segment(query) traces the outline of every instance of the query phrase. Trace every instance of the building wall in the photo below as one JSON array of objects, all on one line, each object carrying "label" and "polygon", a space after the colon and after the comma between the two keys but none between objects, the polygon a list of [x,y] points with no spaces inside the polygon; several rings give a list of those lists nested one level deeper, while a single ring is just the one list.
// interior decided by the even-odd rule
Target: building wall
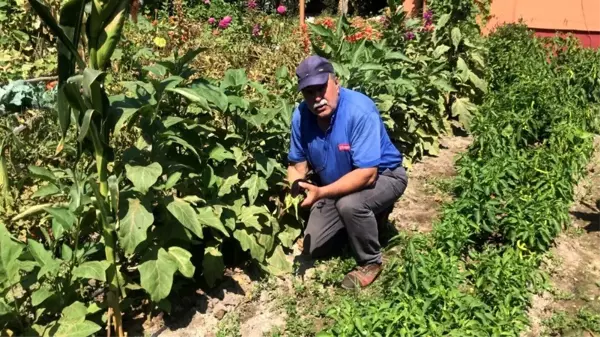
[{"label": "building wall", "polygon": [[[490,13],[491,18],[487,25],[482,30],[484,34],[488,34],[498,25],[517,22],[521,19],[540,36],[552,36],[557,31],[572,33],[578,37],[584,46],[596,48],[600,47],[600,0],[573,0],[569,1],[561,0],[492,0]],[[404,0],[404,8],[411,13],[416,7],[420,7],[420,3],[427,0]]]}]

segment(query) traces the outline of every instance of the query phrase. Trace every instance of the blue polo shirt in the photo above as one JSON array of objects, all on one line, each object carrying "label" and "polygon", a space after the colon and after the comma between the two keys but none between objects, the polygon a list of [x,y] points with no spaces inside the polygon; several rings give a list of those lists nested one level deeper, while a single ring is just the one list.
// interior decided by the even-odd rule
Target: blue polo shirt
[{"label": "blue polo shirt", "polygon": [[308,108],[303,101],[294,111],[291,128],[291,142],[288,157],[289,162],[299,162],[308,161],[314,172],[318,174],[323,185],[331,184],[355,168],[361,168],[378,167],[378,173],[382,172],[387,168],[394,169],[402,164],[402,153],[392,144],[375,103],[367,96],[356,91],[341,87],[338,107],[332,116],[330,126],[327,131],[323,132],[317,123],[317,118]]}]

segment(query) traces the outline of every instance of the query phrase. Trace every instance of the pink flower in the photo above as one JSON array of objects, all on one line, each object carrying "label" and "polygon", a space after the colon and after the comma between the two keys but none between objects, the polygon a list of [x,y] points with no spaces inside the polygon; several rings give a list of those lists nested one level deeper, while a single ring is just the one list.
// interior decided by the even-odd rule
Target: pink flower
[{"label": "pink flower", "polygon": [[279,5],[276,10],[279,14],[283,15],[286,12],[287,8],[283,5]]},{"label": "pink flower", "polygon": [[254,36],[258,36],[260,34],[261,28],[260,24],[256,23],[258,24],[255,24],[252,31],[252,35]]},{"label": "pink flower", "polygon": [[247,4],[247,7],[250,9],[255,9],[257,7],[257,3],[256,0],[249,0]]},{"label": "pink flower", "polygon": [[227,16],[220,20],[219,25],[220,28],[225,29],[228,27],[232,20],[233,19],[229,16]]},{"label": "pink flower", "polygon": [[208,23],[212,25],[214,24],[216,20],[214,19],[216,18],[212,17],[208,19]]},{"label": "pink flower", "polygon": [[209,5],[210,5],[211,1],[210,3],[210,0],[204,0],[204,4]]}]

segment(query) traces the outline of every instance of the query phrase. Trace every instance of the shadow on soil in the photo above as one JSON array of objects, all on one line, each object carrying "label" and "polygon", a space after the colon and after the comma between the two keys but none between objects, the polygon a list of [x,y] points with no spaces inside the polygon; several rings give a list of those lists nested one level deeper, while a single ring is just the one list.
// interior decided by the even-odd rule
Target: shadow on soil
[{"label": "shadow on soil", "polygon": [[[170,300],[174,303],[170,314],[166,315],[160,314],[153,318],[151,325],[154,325],[155,321],[163,321],[161,328],[155,329],[146,325],[150,322],[139,322],[137,323],[145,326],[136,328],[135,332],[152,330],[151,337],[160,336],[163,332],[188,327],[197,313],[205,314],[214,308],[214,303],[219,302],[228,305],[231,297],[226,295],[231,294],[243,296],[247,294],[237,280],[230,275],[224,275],[222,280],[218,281],[218,286],[205,292],[196,285],[192,284],[188,284],[177,291],[178,299],[171,298]],[[214,313],[218,315],[221,313]]]},{"label": "shadow on soil", "polygon": [[575,211],[571,212],[571,216],[572,215],[578,219],[584,221],[588,222],[588,223],[584,228],[588,233],[591,232],[595,232],[600,231],[600,213],[594,212],[586,212]]}]

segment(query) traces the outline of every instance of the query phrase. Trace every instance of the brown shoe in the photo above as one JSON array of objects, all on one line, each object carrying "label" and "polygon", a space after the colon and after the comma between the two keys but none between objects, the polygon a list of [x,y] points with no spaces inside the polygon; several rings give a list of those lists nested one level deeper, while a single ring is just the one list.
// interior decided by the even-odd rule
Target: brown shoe
[{"label": "brown shoe", "polygon": [[382,265],[380,264],[375,263],[357,267],[354,270],[347,274],[343,280],[341,285],[344,289],[348,289],[363,288],[371,284],[378,276],[382,270]]}]

